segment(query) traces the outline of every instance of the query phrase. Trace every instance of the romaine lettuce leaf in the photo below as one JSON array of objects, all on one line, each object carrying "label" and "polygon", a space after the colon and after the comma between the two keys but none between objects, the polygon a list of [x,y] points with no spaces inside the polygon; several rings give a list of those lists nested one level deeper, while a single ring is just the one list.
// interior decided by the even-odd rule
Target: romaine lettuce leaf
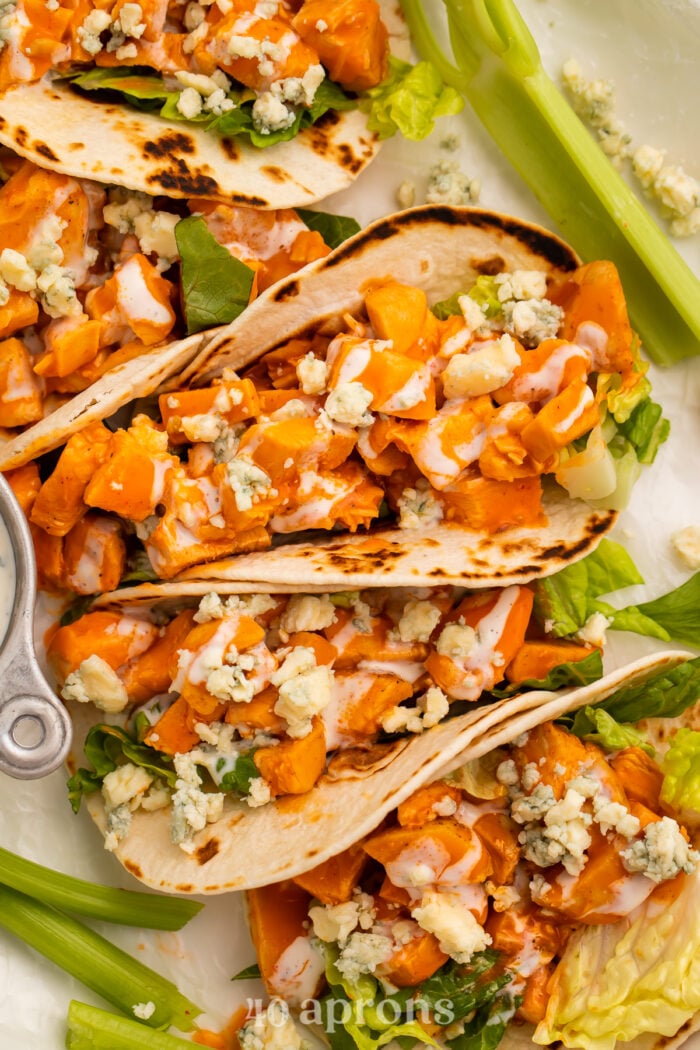
[{"label": "romaine lettuce leaf", "polygon": [[664,779],[661,792],[661,797],[663,801],[678,810],[691,810],[700,813],[700,732],[681,727],[671,739],[669,748],[664,756],[662,764]]},{"label": "romaine lettuce leaf", "polygon": [[582,927],[571,937],[556,971],[545,1018],[536,1029],[533,1040],[540,1045],[561,1041],[566,1047],[579,1047],[585,1050],[614,1050],[616,1041],[627,1042],[649,1031],[671,1037],[700,1009],[700,877],[697,872],[685,881],[678,897],[673,901],[665,900],[662,908],[652,897],[629,918],[612,924]]},{"label": "romaine lettuce leaf", "polygon": [[[662,717],[677,717],[700,698],[700,657],[680,663],[670,670],[665,670],[632,685],[623,687],[601,702],[593,706],[592,711],[605,711],[619,723],[636,723],[643,718]],[[595,729],[595,722],[586,715],[587,708],[583,708],[572,715],[565,716],[560,720],[572,726],[572,731],[579,736],[584,736]]]},{"label": "romaine lettuce leaf", "polygon": [[368,129],[377,133],[380,140],[391,137],[398,131],[406,138],[413,141],[421,140],[433,131],[435,118],[460,112],[464,105],[464,100],[454,88],[445,86],[435,67],[428,62],[422,61],[413,66],[390,55],[389,62],[389,76],[379,85],[368,90],[360,101],[359,108],[368,114]]},{"label": "romaine lettuce leaf", "polygon": [[175,227],[175,236],[180,257],[183,302],[188,334],[192,334],[212,326],[229,323],[239,316],[248,304],[254,276],[253,271],[234,256],[214,238],[202,217],[193,215],[181,220]]},{"label": "romaine lettuce leaf", "polygon": [[666,441],[670,432],[670,422],[663,417],[663,408],[648,397],[634,407],[628,419],[618,425],[621,433],[634,447],[638,461],[643,464],[648,464],[653,462],[660,445]]},{"label": "romaine lettuce leaf", "polygon": [[[628,747],[637,746],[649,754],[654,755],[654,748],[649,745],[644,733],[629,724],[617,722],[607,711],[589,705],[577,712],[574,731],[578,735],[599,745],[606,750],[615,751]],[[587,731],[583,731],[586,721],[591,726]]]},{"label": "romaine lettuce leaf", "polygon": [[550,637],[563,637],[573,634],[583,626],[591,613],[598,610],[591,605],[592,599],[628,586],[644,582],[629,555],[622,546],[608,539],[603,539],[596,550],[585,558],[553,575],[536,583],[534,613],[537,620]]},{"label": "romaine lettuce leaf", "polygon": [[612,617],[612,628],[659,638],[665,641],[675,640],[696,647],[700,646],[700,573],[696,573],[681,585],[665,595],[648,602],[618,610],[607,607],[604,611]]},{"label": "romaine lettuce leaf", "polygon": [[361,226],[354,218],[321,211],[297,208],[296,212],[309,229],[318,231],[327,245],[332,249],[336,248],[349,238],[360,231]]},{"label": "romaine lettuce leaf", "polygon": [[298,109],[294,122],[289,127],[265,134],[258,129],[253,121],[252,110],[255,94],[248,89],[230,90],[227,97],[236,104],[233,108],[219,115],[203,110],[196,117],[186,117],[177,107],[181,91],[166,88],[161,77],[152,72],[125,67],[117,69],[94,69],[70,77],[71,83],[81,90],[101,93],[109,100],[122,99],[135,108],[158,113],[167,121],[200,125],[206,130],[223,137],[246,137],[254,147],[263,148],[294,138],[302,129],[313,124],[330,110],[342,111],[357,108],[356,100],[347,95],[340,86],[327,79],[320,83],[311,106]]}]

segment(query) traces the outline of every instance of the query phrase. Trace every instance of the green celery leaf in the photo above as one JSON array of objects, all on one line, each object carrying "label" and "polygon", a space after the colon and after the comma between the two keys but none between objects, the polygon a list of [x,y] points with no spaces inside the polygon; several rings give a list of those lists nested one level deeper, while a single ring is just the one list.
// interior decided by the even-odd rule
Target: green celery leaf
[{"label": "green celery leaf", "polygon": [[[611,696],[594,706],[594,710],[606,710],[618,723],[635,723],[644,718],[661,717],[677,717],[700,698],[700,657],[684,662],[669,670],[664,670],[644,680],[616,690]],[[580,710],[574,715],[564,716],[563,721],[569,724],[573,721],[573,730],[579,737],[589,731],[591,723]]]},{"label": "green celery leaf", "polygon": [[677,809],[700,812],[700,732],[685,728],[680,728],[671,739],[669,748],[663,758],[662,767],[665,774],[661,792],[661,800]]},{"label": "green celery leaf", "polygon": [[255,764],[253,757],[255,750],[251,750],[245,754],[239,755],[236,760],[233,769],[228,771],[220,781],[219,786],[223,791],[229,791],[244,795],[249,794],[251,780],[261,777],[260,772]]},{"label": "green celery leaf", "polygon": [[660,405],[647,398],[635,407],[627,421],[618,425],[620,431],[634,447],[639,462],[645,464],[652,463],[661,444],[667,440],[670,432],[670,422],[663,417],[663,410]]},{"label": "green celery leaf", "polygon": [[261,977],[261,972],[258,963],[253,963],[240,971],[230,979],[233,981],[252,979],[256,979]]},{"label": "green celery leaf", "polygon": [[650,755],[654,754],[654,748],[648,743],[644,734],[628,723],[619,723],[606,711],[589,705],[577,712],[573,727],[573,733],[585,739],[597,743],[605,750],[614,751],[633,746],[640,748]]},{"label": "green celery leaf", "polygon": [[553,691],[574,686],[582,686],[601,679],[603,672],[602,654],[599,649],[595,649],[581,660],[564,663],[553,668],[544,679],[529,679],[502,689],[489,690],[489,694],[499,699],[508,697],[526,690],[546,690]]},{"label": "green celery leaf", "polygon": [[584,625],[589,615],[596,610],[592,605],[592,600],[603,594],[635,584],[644,582],[629,555],[622,546],[608,539],[603,539],[596,550],[580,561],[547,578],[536,581],[534,613],[537,620],[545,629],[545,633],[554,637],[564,637],[575,633]]},{"label": "green celery leaf", "polygon": [[381,140],[391,137],[398,131],[409,140],[420,141],[433,131],[435,118],[460,112],[465,104],[456,89],[444,85],[439,73],[429,62],[420,62],[413,66],[390,55],[389,62],[389,75],[382,83],[368,90],[360,101],[360,108],[368,114],[368,129],[376,133]]},{"label": "green celery leaf", "polygon": [[248,304],[254,276],[253,271],[237,259],[224,247],[217,242],[201,217],[192,215],[178,222],[175,228],[175,236],[181,260],[183,304],[187,322],[188,335],[212,326],[229,323],[239,316]]},{"label": "green celery leaf", "polygon": [[325,243],[333,250],[361,230],[361,226],[354,218],[320,211],[296,208],[296,212],[309,229],[319,232]]}]

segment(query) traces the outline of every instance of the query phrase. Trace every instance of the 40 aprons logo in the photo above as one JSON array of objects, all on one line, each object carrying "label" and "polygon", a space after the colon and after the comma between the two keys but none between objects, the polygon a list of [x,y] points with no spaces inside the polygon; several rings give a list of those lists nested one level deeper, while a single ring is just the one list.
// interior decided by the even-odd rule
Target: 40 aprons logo
[{"label": "40 aprons logo", "polygon": [[[402,1003],[389,998],[371,1004],[358,1001],[353,1003],[346,999],[328,997],[322,1001],[312,998],[303,1000],[298,1017],[303,1024],[318,1026],[330,1034],[347,1025],[366,1025],[374,1029],[387,1029],[396,1024],[406,1024],[414,1022],[444,1026],[452,1024],[456,1017],[452,999],[439,999],[430,1004],[419,998]],[[289,1023],[290,1011],[286,1001],[274,996],[266,1007],[262,999],[246,999],[247,1010],[246,1021],[252,1021],[266,1010],[267,1024],[280,1029]]]}]

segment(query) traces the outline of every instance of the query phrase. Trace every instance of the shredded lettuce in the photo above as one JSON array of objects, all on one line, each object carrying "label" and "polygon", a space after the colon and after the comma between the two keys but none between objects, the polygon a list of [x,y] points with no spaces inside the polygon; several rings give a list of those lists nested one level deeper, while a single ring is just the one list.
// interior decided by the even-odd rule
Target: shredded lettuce
[{"label": "shredded lettuce", "polygon": [[444,0],[451,44],[456,66],[446,57],[420,0],[401,0],[417,51],[434,65],[444,81],[463,93],[495,142],[584,259],[614,259],[621,274],[635,328],[640,332],[648,353],[658,363],[667,365],[700,352],[700,283],[607,158],[544,71],[536,44],[512,0]]},{"label": "shredded lettuce", "polygon": [[464,104],[460,95],[454,88],[444,85],[439,73],[431,63],[424,61],[413,66],[394,57],[389,58],[389,77],[376,87],[369,89],[360,103],[360,108],[368,114],[368,128],[382,140],[391,137],[398,131],[407,139],[414,141],[422,140],[433,131],[435,118],[460,112]]},{"label": "shredded lettuce", "polygon": [[669,748],[664,756],[662,764],[664,778],[661,794],[662,801],[679,810],[691,810],[700,813],[700,732],[685,728],[680,728],[671,739]]},{"label": "shredded lettuce", "polygon": [[617,1041],[626,1042],[648,1032],[671,1037],[700,1009],[700,877],[697,872],[685,881],[678,897],[660,906],[652,897],[628,919],[610,924],[580,927],[571,937],[556,971],[545,1017],[535,1031],[534,1042],[544,1045],[561,1041],[565,1046],[594,1050],[614,1050]]}]

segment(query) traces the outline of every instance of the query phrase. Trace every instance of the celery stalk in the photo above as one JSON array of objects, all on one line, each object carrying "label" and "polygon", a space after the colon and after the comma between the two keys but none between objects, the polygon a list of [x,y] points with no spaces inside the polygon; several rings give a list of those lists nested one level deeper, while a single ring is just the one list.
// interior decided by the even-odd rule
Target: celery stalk
[{"label": "celery stalk", "polygon": [[170,931],[179,930],[204,907],[201,903],[180,898],[131,891],[97,885],[44,867],[0,847],[0,882],[55,907],[105,922]]},{"label": "celery stalk", "polygon": [[188,1047],[192,1049],[192,1043],[160,1031],[154,1031],[142,1024],[107,1012],[95,1007],[73,1000],[69,1005],[66,1047],[70,1050],[184,1050]]},{"label": "celery stalk", "polygon": [[39,952],[127,1015],[134,1016],[133,1009],[137,1004],[153,1002],[155,1010],[146,1023],[154,1028],[172,1025],[182,1031],[190,1031],[194,1026],[194,1018],[203,1011],[179,992],[175,986],[83,924],[55,909],[8,887],[0,886],[0,925]]},{"label": "celery stalk", "polygon": [[585,259],[611,259],[618,266],[627,296],[632,322],[642,337],[647,352],[657,364],[668,365],[700,352],[700,283],[646,211],[543,70],[537,45],[512,0],[445,0],[450,38],[459,73],[444,55],[425,16],[420,0],[401,0],[417,49],[438,68],[443,80],[462,91],[494,140],[557,224],[562,234]]}]

